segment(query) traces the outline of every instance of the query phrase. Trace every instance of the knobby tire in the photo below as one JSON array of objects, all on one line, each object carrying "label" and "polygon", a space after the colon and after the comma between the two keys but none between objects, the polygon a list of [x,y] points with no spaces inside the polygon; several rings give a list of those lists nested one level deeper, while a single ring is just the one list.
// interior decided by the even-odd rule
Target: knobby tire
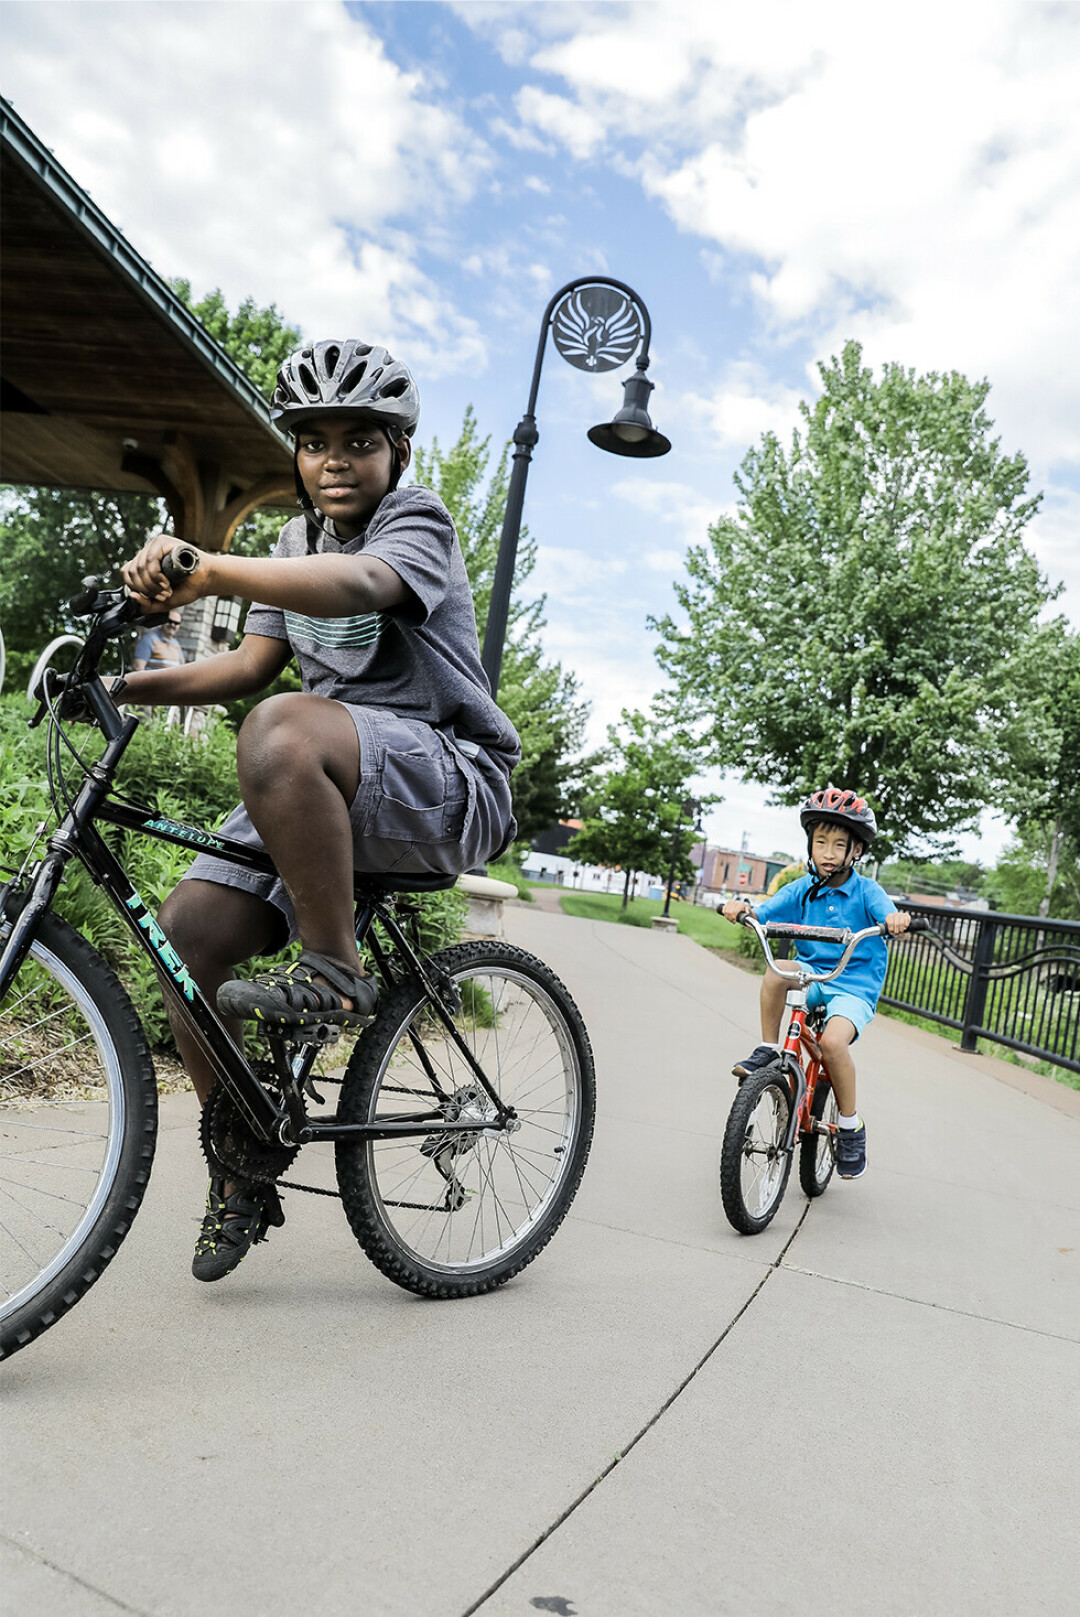
[{"label": "knobby tire", "polygon": [[[12,1263],[5,1256],[0,1297],[0,1357],[7,1357],[42,1334],[83,1297],[116,1254],[138,1211],[149,1179],[157,1132],[157,1093],[153,1066],[142,1026],[118,978],[86,940],[57,915],[43,915],[30,955],[17,975],[0,1010],[0,1129],[4,1138],[0,1176],[4,1207],[0,1212],[0,1231]],[[92,1051],[101,1070],[102,1099],[37,1103],[24,1091],[28,1072],[50,1060],[57,1067],[72,1046]],[[77,1187],[75,1197],[45,1186],[64,1166]],[[86,1127],[96,1107],[108,1111],[100,1136]],[[98,1140],[104,1144],[89,1148],[88,1167],[79,1166],[79,1140]],[[62,1208],[51,1223],[37,1212],[53,1203]],[[75,1226],[66,1234],[55,1226],[55,1218],[68,1215]],[[41,1040],[52,1039],[53,1054],[40,1057]],[[80,1017],[88,1031],[75,1038]],[[97,1169],[92,1159],[100,1148],[103,1160]],[[61,1176],[64,1191],[74,1187]],[[66,1203],[77,1210],[65,1215]]]},{"label": "knobby tire", "polygon": [[[493,941],[454,945],[431,958],[433,972],[451,979],[461,1002],[456,1022],[467,1030],[472,1016],[470,1044],[504,1102],[520,1106],[521,1132],[465,1137],[443,1154],[432,1142],[337,1142],[337,1175],[346,1215],[359,1244],[381,1273],[412,1293],[435,1298],[469,1297],[490,1291],[514,1277],[546,1246],[565,1217],[580,1183],[592,1139],[595,1111],[595,1079],[592,1052],[582,1018],[566,988],[544,963],[518,948]],[[371,1028],[356,1045],[343,1081],[339,1114],[342,1122],[362,1122],[437,1103],[423,1064],[429,1061],[445,1094],[470,1107],[489,1105],[481,1095],[469,1100],[470,1071],[435,1018],[420,981],[410,977],[389,992]],[[452,1216],[462,1215],[457,1232],[479,1225],[482,1245],[486,1204],[488,1238],[501,1242],[498,1250],[473,1257],[454,1247]],[[519,1193],[523,1201],[518,1227],[506,1205]],[[553,1178],[544,1192],[542,1180],[549,1148]],[[526,1218],[527,1197],[538,1188],[537,1209]],[[499,1177],[511,1193],[500,1198]],[[421,1234],[432,1251],[420,1251]],[[499,1081],[505,1057],[505,1090]],[[551,1109],[539,1106],[550,1095]]]}]

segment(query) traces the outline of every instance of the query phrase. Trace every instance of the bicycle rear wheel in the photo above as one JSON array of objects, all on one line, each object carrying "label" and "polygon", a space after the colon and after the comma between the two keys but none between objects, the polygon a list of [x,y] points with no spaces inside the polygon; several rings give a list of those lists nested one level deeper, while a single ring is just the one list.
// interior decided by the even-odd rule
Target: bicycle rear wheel
[{"label": "bicycle rear wheel", "polygon": [[[518,1113],[512,1128],[381,1140],[338,1141],[337,1176],[347,1217],[360,1245],[382,1273],[412,1292],[442,1298],[478,1295],[506,1282],[541,1252],[567,1213],[584,1171],[594,1126],[595,1086],[592,1052],[580,1013],[564,986],[542,962],[519,949],[501,943],[467,943],[439,952],[429,964],[451,988],[456,1028],[500,1099]],[[416,979],[399,983],[354,1051],[343,1082],[339,1115],[342,1122],[391,1121],[423,1112],[449,1120],[495,1118],[495,1109]]]},{"label": "bicycle rear wheel", "polygon": [[831,1082],[823,1072],[817,1079],[811,1111],[811,1116],[815,1124],[822,1123],[832,1126],[828,1134],[814,1134],[801,1140],[799,1156],[799,1176],[802,1189],[809,1198],[821,1196],[832,1178],[835,1162],[835,1136],[831,1131],[836,1125],[838,1109]]},{"label": "bicycle rear wheel", "polygon": [[728,1119],[720,1156],[720,1188],[725,1213],[733,1227],[742,1234],[760,1233],[770,1223],[783,1198],[791,1168],[791,1153],[782,1149],[792,1109],[791,1093],[781,1064],[773,1063],[746,1079],[735,1096]]},{"label": "bicycle rear wheel", "polygon": [[153,1067],[141,1025],[118,979],[84,939],[56,915],[43,916],[32,948],[0,1008],[0,1358],[20,1349],[54,1323],[84,1295],[116,1253],[138,1210],[149,1177],[156,1137],[157,1099]]}]

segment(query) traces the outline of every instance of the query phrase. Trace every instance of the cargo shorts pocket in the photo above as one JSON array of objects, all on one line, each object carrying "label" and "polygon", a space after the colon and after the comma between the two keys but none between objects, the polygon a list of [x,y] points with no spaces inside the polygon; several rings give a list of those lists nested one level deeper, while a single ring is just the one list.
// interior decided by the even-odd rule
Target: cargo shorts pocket
[{"label": "cargo shorts pocket", "polygon": [[427,845],[461,839],[470,802],[469,779],[440,735],[426,726],[417,726],[415,731],[401,720],[387,726],[381,739],[385,741],[376,790],[372,799],[367,834],[391,840]]}]

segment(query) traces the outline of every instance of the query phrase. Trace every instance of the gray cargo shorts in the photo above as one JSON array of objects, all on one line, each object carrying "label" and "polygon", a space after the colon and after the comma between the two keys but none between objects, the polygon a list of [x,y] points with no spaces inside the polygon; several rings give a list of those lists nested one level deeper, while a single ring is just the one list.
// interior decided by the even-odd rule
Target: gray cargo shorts
[{"label": "gray cargo shorts", "polygon": [[[451,733],[384,709],[341,703],[355,722],[360,748],[360,784],[349,811],[353,833],[354,869],[367,874],[462,874],[506,848],[516,832],[508,775],[480,749],[471,757],[475,744],[458,741]],[[182,879],[200,879],[249,892],[280,909],[288,924],[290,941],[298,937],[292,907],[279,878],[235,866],[212,855],[200,853]],[[223,823],[220,832],[253,848],[263,845],[242,804]]]}]

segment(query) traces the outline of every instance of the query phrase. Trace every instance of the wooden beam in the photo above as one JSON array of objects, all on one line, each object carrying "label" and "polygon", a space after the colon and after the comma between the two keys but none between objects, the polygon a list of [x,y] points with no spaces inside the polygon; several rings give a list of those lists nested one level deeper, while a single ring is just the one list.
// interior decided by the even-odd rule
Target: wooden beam
[{"label": "wooden beam", "polygon": [[271,503],[277,504],[295,495],[294,485],[291,479],[269,475],[260,479],[230,501],[211,518],[205,542],[200,548],[227,551],[238,527],[247,516],[260,505]]}]

